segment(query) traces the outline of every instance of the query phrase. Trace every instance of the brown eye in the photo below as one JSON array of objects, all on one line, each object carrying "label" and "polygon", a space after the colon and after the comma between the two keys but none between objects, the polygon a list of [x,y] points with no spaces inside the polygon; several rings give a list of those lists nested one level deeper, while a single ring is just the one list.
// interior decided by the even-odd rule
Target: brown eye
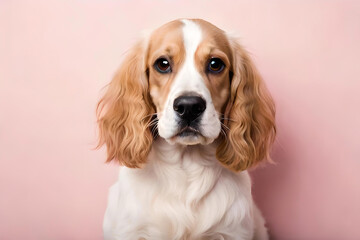
[{"label": "brown eye", "polygon": [[170,64],[168,60],[164,58],[161,58],[157,59],[154,65],[154,67],[158,72],[163,73],[167,73],[171,72],[171,69]]},{"label": "brown eye", "polygon": [[211,73],[219,73],[224,69],[225,65],[221,59],[217,58],[211,58],[208,64],[208,71]]}]

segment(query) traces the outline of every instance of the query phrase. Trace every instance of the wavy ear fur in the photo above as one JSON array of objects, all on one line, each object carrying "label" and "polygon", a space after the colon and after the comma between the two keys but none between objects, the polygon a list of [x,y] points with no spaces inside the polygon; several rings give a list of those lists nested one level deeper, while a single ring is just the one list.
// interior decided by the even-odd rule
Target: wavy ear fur
[{"label": "wavy ear fur", "polygon": [[225,112],[225,119],[230,119],[225,123],[229,130],[225,136],[223,136],[217,149],[216,156],[220,162],[229,168],[235,171],[242,171],[256,164],[265,158],[270,159],[269,154],[269,150],[270,146],[274,140],[276,132],[275,121],[275,107],[273,101],[266,88],[262,79],[249,56],[239,44],[234,42],[233,45],[234,61],[232,72],[230,99]]},{"label": "wavy ear fur", "polygon": [[143,44],[140,43],[131,49],[129,53],[123,61],[122,65],[109,85],[107,91],[98,104],[97,109],[97,114],[99,130],[99,141],[98,148],[105,144],[107,147],[107,163],[115,159],[119,161],[121,165],[133,168],[141,167],[146,161],[147,156],[150,150],[153,138],[149,126],[152,114],[155,112],[149,94],[145,65],[145,50]]}]

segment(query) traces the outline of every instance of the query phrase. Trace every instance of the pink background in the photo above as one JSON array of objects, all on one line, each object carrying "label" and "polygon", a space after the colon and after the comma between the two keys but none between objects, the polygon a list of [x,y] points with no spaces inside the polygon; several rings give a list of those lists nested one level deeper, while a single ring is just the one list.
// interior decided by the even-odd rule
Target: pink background
[{"label": "pink background", "polygon": [[170,0],[116,1],[112,0],[66,1],[2,1],[0,3],[0,239],[102,239],[101,225],[109,186],[116,180],[117,166],[104,164],[105,150],[93,151],[96,140],[95,106],[101,94],[101,90],[110,79],[121,61],[122,55],[140,35],[141,30],[156,27],[170,20],[182,17],[194,17],[203,18],[228,31],[235,32],[251,52],[277,103],[278,137],[272,152],[276,163],[254,171],[254,195],[267,220],[273,239],[292,240],[343,240],[360,239],[360,78],[360,3],[353,1],[277,1],[269,2],[239,1],[186,1]]}]

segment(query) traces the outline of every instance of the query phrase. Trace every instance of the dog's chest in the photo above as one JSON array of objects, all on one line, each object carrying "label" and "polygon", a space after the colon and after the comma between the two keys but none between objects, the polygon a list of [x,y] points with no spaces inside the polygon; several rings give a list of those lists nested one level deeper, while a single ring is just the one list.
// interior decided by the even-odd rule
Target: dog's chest
[{"label": "dog's chest", "polygon": [[[180,170],[169,173],[166,180],[156,180],[148,179],[143,191],[147,196],[143,195],[144,202],[140,203],[144,206],[143,223],[148,232],[149,236],[154,236],[158,233],[159,235],[157,239],[198,239],[203,232],[207,231],[210,227],[218,224],[221,219],[213,214],[211,208],[214,208],[213,204],[217,202],[221,202],[221,186],[217,191],[218,185],[222,184],[221,179],[219,183],[216,175],[220,174],[212,169],[201,168],[195,171],[186,171]],[[224,215],[224,212],[219,215]]]},{"label": "dog's chest", "polygon": [[[122,239],[158,239],[189,239],[193,240],[200,239],[222,239],[220,233],[228,231],[232,228],[238,228],[238,226],[230,226],[235,222],[239,225],[243,219],[239,219],[239,213],[246,211],[237,206],[247,206],[250,191],[239,189],[239,184],[250,186],[250,180],[247,174],[242,177],[234,179],[231,174],[211,168],[200,168],[194,167],[193,171],[185,172],[181,169],[164,173],[162,180],[154,176],[154,172],[144,174],[134,174],[134,170],[124,169],[120,172],[119,181],[112,188],[110,192],[108,207],[105,217],[104,228],[110,228],[108,232],[115,232]],[[236,180],[241,181],[236,184]]]},{"label": "dog's chest", "polygon": [[[161,191],[150,193],[148,201],[140,203],[143,207],[141,221],[137,222],[140,228],[142,228],[147,237],[144,239],[201,239],[205,232],[211,235],[211,231],[216,232],[215,226],[220,227],[222,219],[226,214],[226,210],[231,204],[228,199],[223,199],[215,192],[207,192],[207,194],[202,195],[205,191],[200,188],[209,188],[199,185],[197,191],[190,188],[195,186],[189,186],[185,189],[175,185],[173,189],[165,193]],[[216,206],[216,203],[223,203],[227,207]]]}]

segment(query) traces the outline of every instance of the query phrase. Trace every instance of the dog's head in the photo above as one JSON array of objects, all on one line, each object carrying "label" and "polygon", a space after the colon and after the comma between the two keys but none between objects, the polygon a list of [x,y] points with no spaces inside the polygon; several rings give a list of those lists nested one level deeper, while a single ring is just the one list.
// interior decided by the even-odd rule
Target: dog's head
[{"label": "dog's head", "polygon": [[268,156],[269,148],[275,137],[274,104],[264,85],[262,80],[245,50],[222,30],[203,20],[196,19],[192,20],[177,20],[166,24],[153,32],[149,38],[137,44],[131,49],[98,105],[98,120],[100,131],[100,145],[107,144],[108,161],[116,159],[122,164],[129,167],[141,167],[146,161],[153,139],[158,135],[170,143],[188,145],[209,144],[216,140],[218,144],[216,155],[217,159],[228,168],[236,171],[246,169]]}]

